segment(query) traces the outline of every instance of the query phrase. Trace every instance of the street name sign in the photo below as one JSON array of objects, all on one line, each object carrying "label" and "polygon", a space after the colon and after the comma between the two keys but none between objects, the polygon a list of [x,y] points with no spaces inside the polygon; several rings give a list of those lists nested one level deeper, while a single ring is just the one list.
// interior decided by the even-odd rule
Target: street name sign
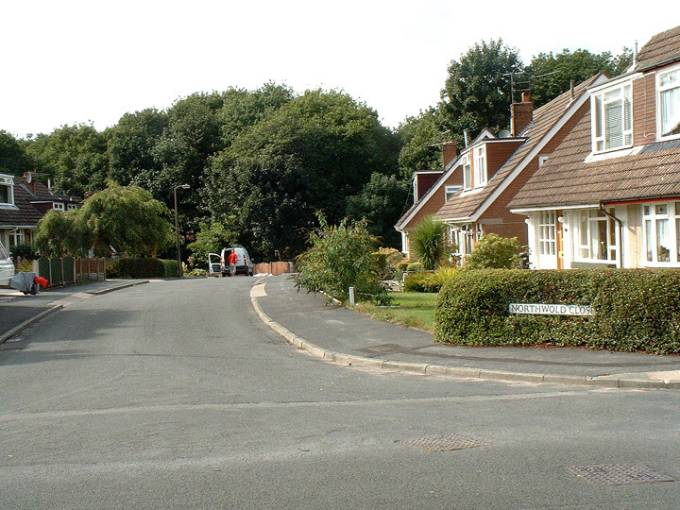
[{"label": "street name sign", "polygon": [[545,304],[510,303],[509,308],[509,313],[514,314],[553,315],[584,316],[592,316],[593,314],[592,306],[588,305]]}]

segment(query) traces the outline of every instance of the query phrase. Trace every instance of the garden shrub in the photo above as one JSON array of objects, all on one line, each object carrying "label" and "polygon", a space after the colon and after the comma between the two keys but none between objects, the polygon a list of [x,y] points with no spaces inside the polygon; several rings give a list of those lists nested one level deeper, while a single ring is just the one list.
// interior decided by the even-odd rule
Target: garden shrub
[{"label": "garden shrub", "polygon": [[[559,345],[582,346],[620,351],[644,351],[654,353],[680,353],[680,270],[666,269],[635,269],[631,270],[609,269],[585,269],[561,271],[497,270],[476,270],[460,271],[446,283],[439,294],[435,320],[435,336],[440,341],[468,345],[528,345],[545,343]],[[535,303],[592,305],[594,315],[589,317],[568,316],[512,315],[508,312],[509,303]]]},{"label": "garden shrub", "polygon": [[159,259],[163,266],[163,277],[178,277],[178,264],[176,260],[164,259]]},{"label": "garden shrub", "polygon": [[483,236],[477,243],[472,253],[467,259],[465,263],[465,269],[480,269],[503,268],[507,269],[520,267],[521,260],[520,255],[523,249],[517,238],[507,238],[491,233]]},{"label": "garden shrub", "polygon": [[118,262],[118,274],[120,277],[135,278],[149,278],[164,277],[166,273],[164,264],[159,258],[134,258],[121,258]]},{"label": "garden shrub", "polygon": [[37,259],[38,255],[32,246],[28,244],[16,244],[10,248],[10,254],[15,260],[19,258],[30,261]]},{"label": "garden shrub", "polygon": [[404,291],[409,292],[427,292],[434,293],[439,292],[441,288],[449,279],[453,278],[457,271],[455,268],[447,267],[441,267],[433,272],[420,272],[408,274],[404,281]]},{"label": "garden shrub", "polygon": [[410,235],[412,248],[415,255],[423,265],[424,269],[429,270],[433,270],[438,262],[442,259],[446,251],[445,230],[444,224],[435,220],[432,216],[427,216],[414,229]]},{"label": "garden shrub", "polygon": [[348,298],[348,288],[354,286],[356,300],[371,300],[382,304],[389,301],[388,293],[381,284],[381,273],[376,259],[373,254],[378,240],[369,233],[365,220],[353,222],[344,219],[338,226],[330,226],[323,217],[319,217],[321,228],[310,235],[310,248],[295,260],[299,272],[296,278],[298,288],[302,287],[311,292],[322,291],[331,296],[345,302]]},{"label": "garden shrub", "polygon": [[418,262],[410,262],[412,263],[408,263],[406,267],[406,271],[413,272],[419,272],[424,270],[422,263]]}]

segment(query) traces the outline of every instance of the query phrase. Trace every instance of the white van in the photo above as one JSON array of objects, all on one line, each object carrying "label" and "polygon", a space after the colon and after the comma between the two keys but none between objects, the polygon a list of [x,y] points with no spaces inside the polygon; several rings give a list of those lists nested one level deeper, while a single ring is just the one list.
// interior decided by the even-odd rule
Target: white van
[{"label": "white van", "polygon": [[229,267],[227,259],[231,251],[235,251],[237,255],[236,274],[241,273],[249,276],[253,276],[253,263],[247,251],[243,246],[237,245],[233,245],[223,249],[220,254],[212,253],[208,253],[208,261],[209,275],[220,275],[225,276],[229,275]]},{"label": "white van", "polygon": [[15,273],[15,269],[12,261],[8,252],[1,241],[0,244],[0,286],[9,286],[9,281]]}]

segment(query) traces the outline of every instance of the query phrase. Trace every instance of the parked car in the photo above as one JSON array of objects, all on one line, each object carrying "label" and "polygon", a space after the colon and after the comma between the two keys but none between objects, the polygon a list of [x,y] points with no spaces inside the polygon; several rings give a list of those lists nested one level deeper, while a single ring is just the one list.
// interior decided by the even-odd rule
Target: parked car
[{"label": "parked car", "polygon": [[2,243],[0,241],[0,286],[7,286],[15,271],[14,265],[12,261],[8,252]]},{"label": "parked car", "polygon": [[212,253],[208,253],[208,261],[209,275],[216,275],[221,274],[223,277],[229,275],[228,255],[234,250],[237,255],[236,274],[244,274],[249,276],[253,276],[253,263],[247,251],[243,246],[237,245],[232,245],[222,250],[220,254]]}]

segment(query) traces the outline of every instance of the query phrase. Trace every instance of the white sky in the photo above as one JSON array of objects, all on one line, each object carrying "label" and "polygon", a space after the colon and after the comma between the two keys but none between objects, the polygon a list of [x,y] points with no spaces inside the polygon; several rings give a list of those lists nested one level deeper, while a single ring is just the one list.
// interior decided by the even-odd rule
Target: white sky
[{"label": "white sky", "polygon": [[114,124],[123,113],[153,106],[164,109],[179,97],[198,91],[223,90],[230,86],[255,88],[268,80],[286,83],[299,92],[317,87],[342,89],[376,109],[385,123],[395,127],[403,118],[435,103],[446,78],[447,63],[480,39],[501,38],[518,49],[526,63],[537,52],[582,47],[594,51],[619,51],[625,45],[632,47],[636,38],[642,46],[650,36],[680,23],[676,1],[645,0],[646,9],[628,9],[619,1],[483,1],[397,0],[383,1],[263,0],[217,1],[85,0],[4,0],[0,2],[0,47],[2,51],[0,82],[0,128],[18,135],[50,131],[61,124],[92,121],[99,130]]}]

